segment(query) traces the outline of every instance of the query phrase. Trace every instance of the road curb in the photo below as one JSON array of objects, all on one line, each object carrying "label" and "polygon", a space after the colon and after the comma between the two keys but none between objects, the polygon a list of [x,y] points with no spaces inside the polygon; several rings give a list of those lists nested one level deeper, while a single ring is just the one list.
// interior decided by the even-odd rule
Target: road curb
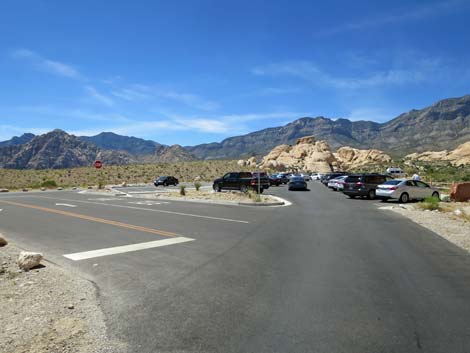
[{"label": "road curb", "polygon": [[246,202],[239,202],[238,205],[243,206],[258,206],[256,207],[263,206],[267,206],[265,207],[274,206],[280,206],[285,205],[285,202],[273,202],[269,203],[259,202],[254,202],[250,203]]}]

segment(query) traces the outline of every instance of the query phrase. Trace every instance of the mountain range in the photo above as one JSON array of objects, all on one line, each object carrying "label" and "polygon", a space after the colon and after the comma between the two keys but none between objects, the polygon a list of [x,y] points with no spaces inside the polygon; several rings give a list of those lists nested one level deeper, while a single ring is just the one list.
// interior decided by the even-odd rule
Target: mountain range
[{"label": "mountain range", "polygon": [[462,143],[470,140],[470,94],[462,97],[442,100],[429,107],[419,110],[412,110],[384,123],[368,121],[351,121],[347,119],[330,119],[323,117],[303,117],[283,126],[269,128],[243,135],[228,138],[218,143],[211,143],[183,147],[179,145],[166,146],[153,141],[106,132],[93,136],[83,136],[77,137],[58,129],[40,136],[25,134],[0,143],[0,167],[20,169],[66,168],[91,165],[95,159],[101,159],[107,164],[156,163],[186,161],[198,159],[235,159],[250,156],[264,156],[274,147],[281,144],[294,144],[297,139],[304,136],[313,135],[319,140],[326,140],[334,150],[345,145],[361,149],[375,148],[383,150],[394,156],[402,156],[409,153],[433,150],[451,149]]}]

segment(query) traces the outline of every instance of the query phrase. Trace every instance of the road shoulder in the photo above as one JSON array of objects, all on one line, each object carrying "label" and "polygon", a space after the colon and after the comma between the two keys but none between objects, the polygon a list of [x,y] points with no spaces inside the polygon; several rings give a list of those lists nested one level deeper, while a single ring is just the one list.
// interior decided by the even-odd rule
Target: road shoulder
[{"label": "road shoulder", "polygon": [[111,341],[107,336],[104,316],[100,308],[97,290],[91,282],[46,260],[41,261],[44,266],[25,272],[19,270],[15,262],[18,255],[22,249],[11,243],[4,247],[0,248],[0,294],[2,302],[2,314],[0,318],[0,352],[17,353],[22,352],[37,353],[49,351],[70,353],[75,352],[126,352],[125,346],[120,343]]}]

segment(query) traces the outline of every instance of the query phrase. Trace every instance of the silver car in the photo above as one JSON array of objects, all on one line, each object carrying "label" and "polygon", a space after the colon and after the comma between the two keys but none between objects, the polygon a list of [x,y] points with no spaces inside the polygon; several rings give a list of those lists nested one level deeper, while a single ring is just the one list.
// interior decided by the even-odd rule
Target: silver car
[{"label": "silver car", "polygon": [[401,203],[405,203],[411,200],[421,200],[428,197],[434,197],[438,198],[440,197],[438,189],[431,186],[421,181],[409,179],[394,179],[377,186],[376,193],[376,197],[385,201],[391,199],[397,199]]}]

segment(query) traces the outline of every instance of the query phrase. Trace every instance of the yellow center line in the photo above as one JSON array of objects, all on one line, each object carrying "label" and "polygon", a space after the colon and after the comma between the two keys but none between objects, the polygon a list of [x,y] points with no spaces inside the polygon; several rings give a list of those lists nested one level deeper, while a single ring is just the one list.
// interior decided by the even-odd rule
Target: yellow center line
[{"label": "yellow center line", "polygon": [[176,237],[180,235],[170,232],[139,226],[129,224],[101,218],[94,217],[67,211],[60,210],[29,204],[22,203],[11,201],[0,200],[0,202],[16,206],[34,209],[57,214],[81,219],[96,222],[102,223],[135,230],[169,237]]}]

